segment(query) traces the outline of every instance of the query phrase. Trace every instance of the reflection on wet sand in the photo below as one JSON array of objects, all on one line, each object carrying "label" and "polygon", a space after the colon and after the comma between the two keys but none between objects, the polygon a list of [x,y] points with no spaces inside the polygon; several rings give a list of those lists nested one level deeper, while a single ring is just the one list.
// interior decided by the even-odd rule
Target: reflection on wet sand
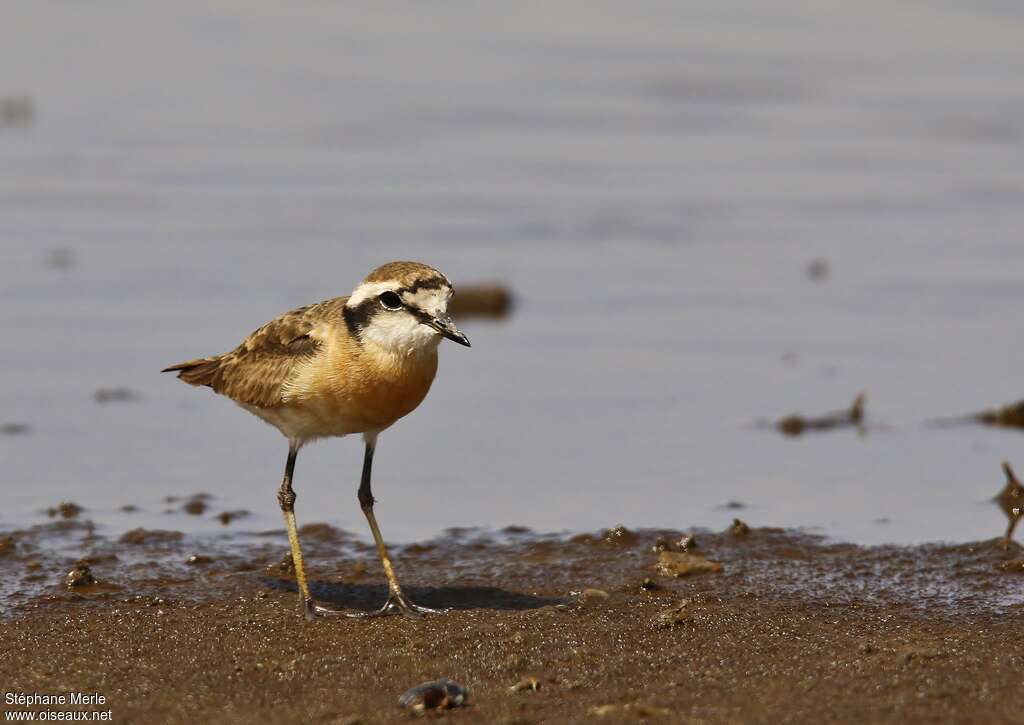
[{"label": "reflection on wet sand", "polygon": [[1011,544],[1014,531],[1024,512],[1024,486],[1017,478],[1009,462],[1005,462],[1002,464],[1006,479],[1005,486],[993,500],[1008,518],[1008,526],[1003,538],[1003,549],[1009,549]]}]

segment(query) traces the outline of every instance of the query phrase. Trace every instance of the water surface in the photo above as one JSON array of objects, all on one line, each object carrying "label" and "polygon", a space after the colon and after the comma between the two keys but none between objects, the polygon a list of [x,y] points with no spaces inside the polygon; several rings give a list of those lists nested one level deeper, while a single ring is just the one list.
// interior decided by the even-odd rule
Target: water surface
[{"label": "water surface", "polygon": [[[75,500],[109,533],[141,525],[213,531],[223,508],[253,512],[233,525],[255,530],[280,527],[275,495],[286,452],[281,436],[226,400],[156,373],[169,362],[227,350],[267,319],[291,307],[348,292],[372,267],[397,257],[427,260],[458,282],[502,279],[518,293],[517,313],[504,324],[466,325],[474,348],[443,347],[439,378],[423,407],[381,437],[374,485],[385,536],[406,541],[428,538],[446,527],[525,525],[544,531],[585,531],[608,525],[720,528],[738,514],[755,525],[802,527],[863,543],[978,539],[1002,532],[1002,514],[986,500],[1001,487],[1000,460],[1024,460],[1024,440],[1019,433],[977,428],[929,429],[922,421],[1021,398],[1017,312],[1024,295],[1024,116],[1022,12],[1014,3],[692,3],[546,3],[540,6],[390,3],[348,7],[313,2],[208,4],[190,1],[162,7],[123,2],[12,2],[0,12],[0,94],[30,93],[36,122],[0,130],[1,421],[30,425],[29,433],[0,437],[4,497],[0,527],[22,526],[61,500]],[[317,444],[302,451],[297,470],[298,517],[365,531],[355,496],[362,453],[357,439]],[[841,408],[862,390],[868,394],[869,435],[847,431],[790,439],[755,427],[756,419]],[[216,495],[207,516],[168,515],[164,496]],[[97,387],[137,390],[139,401],[97,405]],[[829,276],[813,283],[804,271],[816,257],[828,260]]]}]

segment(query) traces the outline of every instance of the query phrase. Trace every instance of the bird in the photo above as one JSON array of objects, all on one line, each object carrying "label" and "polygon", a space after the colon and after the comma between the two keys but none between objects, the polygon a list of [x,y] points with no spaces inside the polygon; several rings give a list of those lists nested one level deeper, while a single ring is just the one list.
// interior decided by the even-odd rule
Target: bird
[{"label": "bird", "polygon": [[[190,385],[210,387],[279,430],[289,442],[284,474],[277,496],[285,521],[302,609],[307,620],[338,615],[361,617],[395,614],[417,617],[440,612],[414,604],[401,588],[375,516],[371,480],[372,464],[379,434],[418,407],[428,393],[437,371],[439,343],[445,338],[470,348],[470,342],[447,313],[454,288],[449,278],[436,269],[420,262],[394,261],[375,268],[347,297],[333,298],[286,312],[257,329],[230,352],[174,364],[164,369]],[[381,608],[370,612],[349,612],[320,605],[311,596],[296,525],[293,477],[297,454],[305,444],[317,439],[362,434],[364,445],[363,465],[357,497],[366,518],[388,582],[388,597]]]}]

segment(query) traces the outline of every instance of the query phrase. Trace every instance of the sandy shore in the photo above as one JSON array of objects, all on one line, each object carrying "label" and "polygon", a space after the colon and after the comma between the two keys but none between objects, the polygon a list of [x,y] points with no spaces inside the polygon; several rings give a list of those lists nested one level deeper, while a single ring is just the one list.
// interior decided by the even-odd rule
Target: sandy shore
[{"label": "sandy shore", "polygon": [[[1024,566],[1016,546],[1005,552],[995,540],[962,545],[863,548],[778,529],[696,533],[697,547],[683,551],[677,544],[682,532],[615,531],[564,539],[515,529],[498,532],[461,531],[398,550],[400,574],[414,600],[452,611],[421,620],[341,618],[307,623],[299,614],[283,539],[270,531],[262,542],[216,551],[171,533],[137,532],[118,541],[104,541],[78,522],[61,522],[12,533],[0,564],[13,603],[0,621],[0,678],[7,693],[100,693],[107,703],[83,709],[110,710],[114,722],[238,722],[382,723],[410,718],[396,703],[406,688],[444,676],[470,688],[469,705],[442,713],[458,722],[514,723],[617,722],[1021,722],[1021,674],[1024,670]],[[370,546],[324,524],[305,528],[316,594],[326,603],[367,611],[384,599],[383,579]],[[89,570],[99,583],[68,588],[61,581],[70,564],[43,544],[54,537],[89,537]],[[676,577],[672,575],[702,560],[721,563],[721,571]]]}]

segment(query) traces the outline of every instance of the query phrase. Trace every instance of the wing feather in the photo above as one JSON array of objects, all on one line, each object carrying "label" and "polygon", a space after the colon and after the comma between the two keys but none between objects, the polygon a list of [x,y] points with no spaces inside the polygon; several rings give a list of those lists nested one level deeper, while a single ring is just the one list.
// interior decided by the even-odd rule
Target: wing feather
[{"label": "wing feather", "polygon": [[256,330],[231,352],[222,355],[194,360],[169,367],[165,371],[178,371],[178,378],[193,385],[208,385],[216,392],[245,404],[269,408],[281,403],[284,386],[298,365],[317,353],[322,343],[321,332],[324,327],[339,323],[346,297],[332,299],[286,312]]}]

